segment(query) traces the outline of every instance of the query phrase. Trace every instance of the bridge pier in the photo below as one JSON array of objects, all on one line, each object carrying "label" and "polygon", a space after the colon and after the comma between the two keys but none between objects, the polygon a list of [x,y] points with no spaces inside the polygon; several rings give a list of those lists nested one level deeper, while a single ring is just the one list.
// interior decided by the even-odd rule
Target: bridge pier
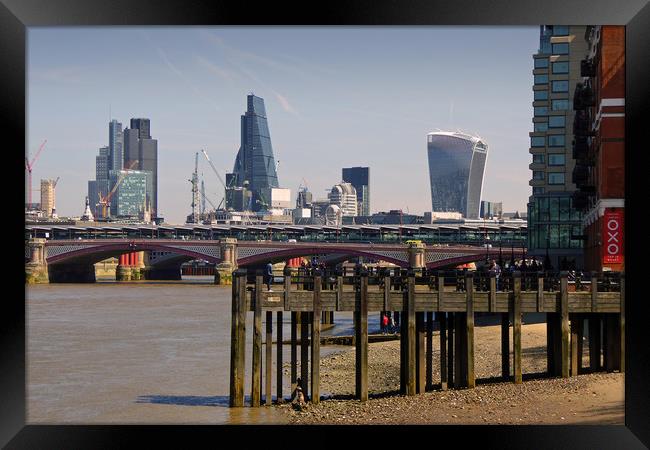
[{"label": "bridge pier", "polygon": [[25,266],[25,280],[27,284],[34,284],[49,283],[49,278],[48,269],[46,260],[45,239],[37,238],[29,240],[28,244],[30,253],[30,261]]},{"label": "bridge pier", "polygon": [[222,262],[216,265],[215,270],[215,275],[214,284],[219,285],[232,285],[232,275],[235,270],[237,270],[237,239],[233,238],[225,238],[220,241],[221,247]]},{"label": "bridge pier", "polygon": [[[153,266],[148,268],[144,272],[144,279],[149,280],[180,280],[182,279],[180,266],[176,267],[157,267]],[[131,273],[130,268],[126,267],[124,269],[124,274],[126,275],[129,268],[128,273]],[[120,281],[119,275],[119,271],[121,266],[118,266],[118,281]]]}]

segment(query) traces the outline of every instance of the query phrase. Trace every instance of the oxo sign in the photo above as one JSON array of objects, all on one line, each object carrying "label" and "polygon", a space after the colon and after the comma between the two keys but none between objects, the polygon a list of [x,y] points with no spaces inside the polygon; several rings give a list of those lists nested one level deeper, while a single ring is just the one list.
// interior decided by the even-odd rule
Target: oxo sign
[{"label": "oxo sign", "polygon": [[619,211],[614,212],[610,211],[606,211],[603,218],[602,232],[603,252],[603,264],[619,263],[623,263],[623,214]]}]

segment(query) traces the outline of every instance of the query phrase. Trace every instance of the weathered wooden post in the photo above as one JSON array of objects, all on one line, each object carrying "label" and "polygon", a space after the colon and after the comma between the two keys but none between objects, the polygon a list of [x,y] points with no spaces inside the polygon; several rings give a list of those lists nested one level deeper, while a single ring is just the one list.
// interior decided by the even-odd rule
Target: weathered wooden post
[{"label": "weathered wooden post", "polygon": [[561,296],[560,300],[561,328],[561,373],[563,378],[569,378],[570,360],[570,331],[569,324],[568,301],[568,274],[565,270],[560,273],[561,280],[560,283],[560,292]]},{"label": "weathered wooden post", "polygon": [[265,361],[265,405],[272,405],[272,331],[273,311],[266,311],[266,318]]},{"label": "weathered wooden post", "polygon": [[440,364],[441,386],[441,390],[447,390],[448,386],[447,346],[447,320],[445,312],[441,312],[444,308],[444,298],[443,294],[444,288],[444,277],[443,272],[438,272],[437,283],[437,304],[438,314],[435,316],[439,319],[440,339]]},{"label": "weathered wooden post", "polygon": [[301,387],[306,400],[308,399],[309,381],[308,355],[309,351],[309,312],[303,312],[300,314],[301,322],[300,334],[301,344]]},{"label": "weathered wooden post", "polygon": [[465,340],[467,357],[466,370],[467,375],[466,380],[466,386],[469,388],[475,388],[474,356],[474,315],[473,286],[474,288],[473,278],[474,274],[471,272],[466,273],[466,302],[467,306],[465,327],[466,329],[466,335]]},{"label": "weathered wooden post", "polygon": [[311,381],[312,403],[318,404],[320,399],[320,377],[319,373],[320,365],[320,338],[321,316],[321,290],[322,284],[320,271],[316,270],[314,277],[313,306],[312,321],[311,352]]},{"label": "weathered wooden post", "polygon": [[492,313],[496,312],[497,307],[496,306],[496,291],[497,293],[496,284],[496,275],[494,271],[490,271],[489,276],[489,303],[488,307],[490,312]]},{"label": "weathered wooden post", "polygon": [[521,344],[521,324],[522,320],[521,303],[521,272],[515,271],[513,275],[513,354],[514,382],[517,384],[522,382],[522,374],[521,355],[522,351]]},{"label": "weathered wooden post", "polygon": [[415,272],[409,269],[408,276],[407,301],[407,310],[405,316],[407,327],[407,379],[407,395],[411,396],[416,394],[416,347],[415,342],[416,338],[415,309]]},{"label": "weathered wooden post", "polygon": [[538,274],[537,295],[537,312],[544,312],[544,284],[543,275],[540,271]]},{"label": "weathered wooden post", "polygon": [[298,331],[298,324],[300,321],[299,312],[291,311],[290,340],[290,366],[291,390],[292,396],[297,386],[297,353]]},{"label": "weathered wooden post", "polygon": [[360,274],[360,296],[359,309],[354,312],[357,319],[355,328],[356,340],[355,344],[356,348],[355,358],[356,362],[355,381],[356,398],[363,402],[368,400],[368,310],[368,274],[364,269]]},{"label": "weathered wooden post", "polygon": [[244,403],[245,338],[246,339],[245,329],[246,321],[246,269],[240,269],[234,272],[234,281],[232,287],[231,339],[230,381],[230,398],[229,403],[231,407],[242,407]]},{"label": "weathered wooden post", "polygon": [[572,313],[570,317],[571,351],[570,370],[571,376],[577,376],[582,368],[582,351],[583,329],[584,319],[581,313]]},{"label": "weathered wooden post", "polygon": [[426,383],[425,340],[425,335],[424,312],[416,312],[416,341],[415,339],[416,347],[416,392],[421,393],[425,392]]},{"label": "weathered wooden post", "polygon": [[426,390],[432,390],[433,364],[433,344],[432,340],[433,332],[433,316],[434,312],[427,312],[426,315]]},{"label": "weathered wooden post", "polygon": [[277,403],[283,403],[283,331],[283,314],[282,310],[277,312],[276,321],[277,332],[276,339],[276,348],[277,352],[276,359],[276,373]]},{"label": "weathered wooden post", "polygon": [[455,371],[454,386],[455,389],[466,387],[466,361],[465,335],[464,330],[465,320],[464,313],[460,312],[456,312],[454,315],[454,325],[455,330],[454,332],[455,342],[454,344],[455,350],[454,373]]},{"label": "weathered wooden post", "polygon": [[260,406],[261,396],[261,346],[262,348],[261,313],[262,309],[261,306],[262,276],[259,270],[255,280],[255,286],[253,306],[254,308],[253,331],[252,373],[251,406],[256,407]]},{"label": "weathered wooden post", "polygon": [[456,379],[454,378],[455,372],[455,360],[454,356],[455,350],[455,338],[454,334],[455,320],[455,313],[452,312],[447,314],[448,348],[447,356],[448,386],[453,388],[457,387],[456,384]]}]

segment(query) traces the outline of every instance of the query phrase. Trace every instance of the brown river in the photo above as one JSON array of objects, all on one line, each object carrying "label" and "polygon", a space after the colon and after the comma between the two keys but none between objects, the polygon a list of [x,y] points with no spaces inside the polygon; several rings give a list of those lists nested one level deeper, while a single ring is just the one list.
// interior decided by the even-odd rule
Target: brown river
[{"label": "brown river", "polygon": [[[231,287],[210,285],[212,277],[186,277],[183,281],[169,282],[140,281],[119,283],[105,279],[93,284],[65,284],[31,285],[26,288],[26,345],[27,423],[34,424],[274,424],[286,422],[283,413],[271,407],[228,408],[229,380]],[[245,395],[249,403],[251,379],[252,313],[247,318],[247,345]],[[321,334],[351,334],[351,314],[337,313],[334,327]],[[289,314],[284,313],[283,337],[289,339]],[[288,368],[283,381],[285,398],[290,396]],[[322,356],[341,349],[334,346],[322,346]],[[289,346],[284,345],[284,363],[289,362]],[[273,368],[273,390],[275,394],[275,369]]]}]

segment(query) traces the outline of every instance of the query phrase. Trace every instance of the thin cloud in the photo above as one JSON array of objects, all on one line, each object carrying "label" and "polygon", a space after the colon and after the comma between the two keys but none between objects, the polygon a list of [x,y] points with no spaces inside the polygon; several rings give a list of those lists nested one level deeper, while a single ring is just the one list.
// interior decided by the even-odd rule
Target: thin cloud
[{"label": "thin cloud", "polygon": [[292,114],[297,114],[296,110],[292,107],[286,97],[276,92],[274,92],[274,94],[278,100],[283,109],[287,112],[294,113]]},{"label": "thin cloud", "polygon": [[214,63],[199,55],[195,55],[195,59],[198,64],[203,67],[207,69],[212,73],[226,80],[231,81],[235,76],[235,74],[214,64]]},{"label": "thin cloud", "polygon": [[31,70],[30,74],[41,80],[60,83],[75,84],[82,83],[87,80],[81,75],[82,68],[78,66],[68,66],[64,67],[59,67],[44,69],[39,69]]}]

